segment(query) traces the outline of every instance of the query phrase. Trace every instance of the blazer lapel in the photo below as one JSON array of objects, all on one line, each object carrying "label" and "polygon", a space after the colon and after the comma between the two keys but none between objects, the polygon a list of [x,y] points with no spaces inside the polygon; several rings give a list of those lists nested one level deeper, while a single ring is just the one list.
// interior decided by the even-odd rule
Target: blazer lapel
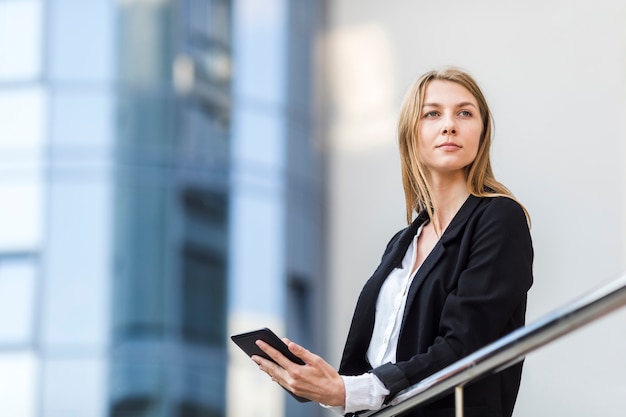
[{"label": "blazer lapel", "polygon": [[[391,242],[390,246],[383,257],[379,266],[371,277],[365,284],[357,302],[348,337],[345,344],[343,357],[365,358],[372,334],[374,325],[377,299],[382,285],[392,270],[400,266],[407,249],[421,224],[426,220],[426,216],[421,214]],[[353,364],[341,363],[340,370],[349,374],[354,374],[364,371],[358,367],[352,369]]]},{"label": "blazer lapel", "polygon": [[412,304],[421,285],[429,274],[445,253],[445,249],[446,243],[457,237],[464,227],[471,214],[478,205],[481,200],[481,198],[470,195],[456,214],[441,238],[424,261],[417,272],[409,289],[401,327],[402,332],[409,308]]}]

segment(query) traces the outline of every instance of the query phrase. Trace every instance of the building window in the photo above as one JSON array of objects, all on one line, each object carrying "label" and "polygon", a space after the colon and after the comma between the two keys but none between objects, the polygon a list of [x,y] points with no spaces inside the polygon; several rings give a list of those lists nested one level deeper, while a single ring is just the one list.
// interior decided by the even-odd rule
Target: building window
[{"label": "building window", "polygon": [[183,402],[179,407],[178,413],[177,417],[221,417],[224,415],[220,412],[212,409],[202,405],[188,402]]},{"label": "building window", "polygon": [[42,22],[42,1],[0,1],[0,57],[2,57],[2,65],[0,65],[0,81],[33,80],[41,74],[41,32],[43,27]]},{"label": "building window", "polygon": [[18,254],[13,256],[0,254],[0,346],[17,347],[26,347],[32,342],[33,332],[33,323],[35,310],[35,277],[36,271],[34,255],[26,254],[22,255]]},{"label": "building window", "polygon": [[310,282],[307,278],[299,274],[291,274],[289,275],[288,285],[287,316],[288,334],[291,339],[304,346],[311,346],[313,331],[312,302],[312,290]]},{"label": "building window", "polygon": [[226,269],[225,260],[221,257],[204,248],[187,244],[184,249],[183,260],[184,265],[183,278],[183,336],[188,342],[205,345],[220,347],[224,344],[226,321],[226,306],[225,281]]},{"label": "building window", "polygon": [[0,401],[0,415],[5,416],[34,416],[36,409],[38,370],[38,362],[33,353],[24,351],[26,352],[6,353],[0,354],[0,392],[2,396],[2,401]]},{"label": "building window", "polygon": [[226,259],[227,247],[227,199],[225,194],[212,190],[190,187],[183,192],[185,230],[184,228],[184,242],[182,250],[182,330],[183,338],[191,343],[223,348],[226,338],[226,299],[227,263]]},{"label": "building window", "polygon": [[146,397],[130,397],[116,403],[112,408],[110,413],[110,417],[149,417],[155,415],[156,405],[153,399]]}]

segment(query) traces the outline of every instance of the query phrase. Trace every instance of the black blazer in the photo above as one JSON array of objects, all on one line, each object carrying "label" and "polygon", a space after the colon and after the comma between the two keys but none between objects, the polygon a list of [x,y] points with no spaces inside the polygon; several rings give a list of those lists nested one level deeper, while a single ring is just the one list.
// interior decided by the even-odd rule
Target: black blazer
[{"label": "black blazer", "polygon": [[[390,397],[506,334],[524,325],[527,293],[532,284],[533,249],[526,217],[520,205],[513,200],[505,197],[485,198],[469,196],[420,268],[410,287],[399,337],[395,364],[386,364],[372,370],[366,356],[374,325],[376,301],[382,284],[392,270],[401,266],[401,262],[418,228],[428,217],[422,212],[411,225],[397,233],[388,244],[378,268],[364,286],[357,303],[338,372],[343,375],[358,375],[370,371],[374,372],[391,392]],[[497,374],[483,378],[465,387],[465,416],[496,417],[510,417],[520,384],[522,364],[519,363]],[[406,415],[415,417],[454,416],[454,399],[452,394],[448,394]]]}]

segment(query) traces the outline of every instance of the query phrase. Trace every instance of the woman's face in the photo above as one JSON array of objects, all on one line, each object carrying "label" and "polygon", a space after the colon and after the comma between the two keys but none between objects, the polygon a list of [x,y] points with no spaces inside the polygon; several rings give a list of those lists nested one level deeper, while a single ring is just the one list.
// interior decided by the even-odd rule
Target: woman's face
[{"label": "woman's face", "polygon": [[424,98],[424,102],[418,134],[418,147],[421,160],[431,173],[437,173],[445,175],[454,174],[465,174],[464,168],[473,162],[477,154],[482,130],[482,120],[477,102],[473,95],[463,86],[455,82],[442,80],[433,80],[427,85]]}]

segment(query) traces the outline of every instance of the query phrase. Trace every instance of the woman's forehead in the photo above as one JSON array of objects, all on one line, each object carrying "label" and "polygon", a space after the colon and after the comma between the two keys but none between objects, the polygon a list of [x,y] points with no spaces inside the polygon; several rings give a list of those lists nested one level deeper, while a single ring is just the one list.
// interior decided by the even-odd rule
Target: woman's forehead
[{"label": "woman's forehead", "polygon": [[468,88],[457,82],[453,81],[436,79],[431,81],[425,86],[424,99],[424,105],[433,104],[448,104],[462,102],[469,102],[478,107],[477,99],[470,91]]}]

